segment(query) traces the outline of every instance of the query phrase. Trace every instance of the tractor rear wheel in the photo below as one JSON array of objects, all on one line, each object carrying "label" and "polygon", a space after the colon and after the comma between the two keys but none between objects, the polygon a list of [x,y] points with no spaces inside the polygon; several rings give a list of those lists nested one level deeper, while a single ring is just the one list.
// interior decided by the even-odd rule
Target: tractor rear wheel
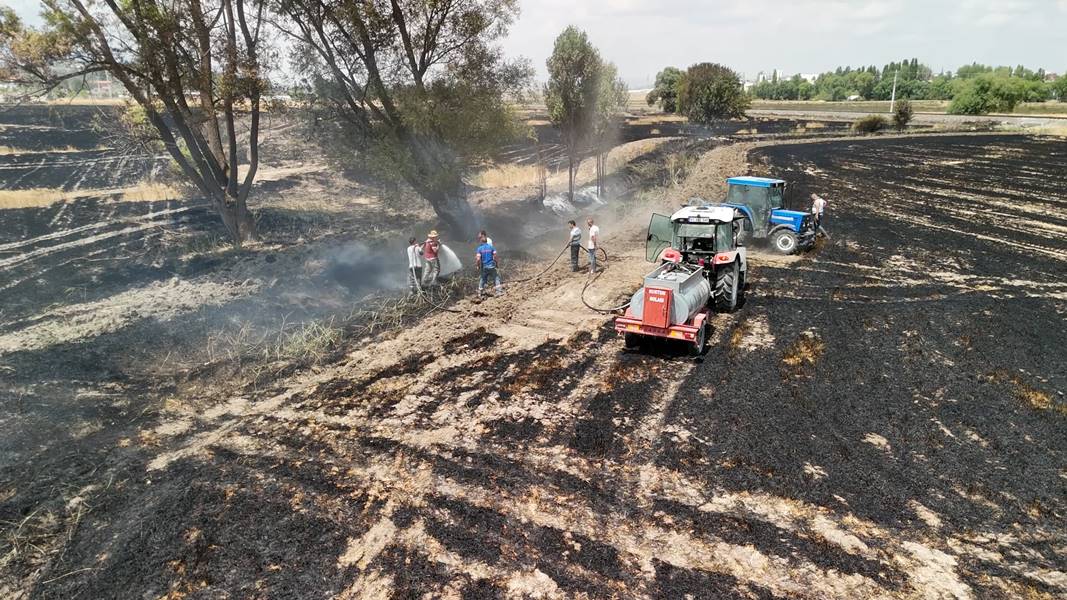
[{"label": "tractor rear wheel", "polygon": [[708,326],[707,322],[704,322],[696,334],[696,338],[692,344],[690,344],[688,348],[690,356],[697,357],[703,354],[707,339],[707,334]]},{"label": "tractor rear wheel", "polygon": [[788,255],[793,253],[797,250],[798,244],[798,240],[795,233],[786,229],[782,229],[774,233],[771,239],[773,247],[780,253]]},{"label": "tractor rear wheel", "polygon": [[716,306],[719,310],[728,311],[732,311],[736,309],[739,297],[739,267],[736,261],[725,268],[721,268],[716,277]]},{"label": "tractor rear wheel", "polygon": [[624,347],[628,349],[632,349],[638,347],[641,342],[641,337],[637,334],[628,332],[624,334]]}]

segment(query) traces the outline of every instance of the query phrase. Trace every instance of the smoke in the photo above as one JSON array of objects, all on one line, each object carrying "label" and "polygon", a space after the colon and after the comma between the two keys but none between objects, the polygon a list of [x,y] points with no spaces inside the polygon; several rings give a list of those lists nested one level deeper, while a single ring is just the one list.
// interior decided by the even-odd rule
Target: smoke
[{"label": "smoke", "polygon": [[407,287],[407,261],[405,244],[385,244],[375,247],[359,242],[353,241],[327,251],[324,275],[330,280],[342,286],[352,295],[359,296],[381,291],[395,291]]},{"label": "smoke", "polygon": [[586,186],[575,191],[573,203],[568,199],[568,194],[564,193],[547,195],[543,201],[543,206],[560,216],[569,217],[576,215],[580,212],[594,211],[607,203],[598,195],[596,186]]}]

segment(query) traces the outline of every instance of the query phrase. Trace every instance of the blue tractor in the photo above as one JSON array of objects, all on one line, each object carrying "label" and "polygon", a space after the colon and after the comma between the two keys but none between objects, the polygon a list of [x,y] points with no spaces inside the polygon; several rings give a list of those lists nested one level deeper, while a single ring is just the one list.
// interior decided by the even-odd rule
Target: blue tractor
[{"label": "blue tractor", "polygon": [[742,211],[746,215],[752,230],[744,232],[755,239],[769,239],[772,246],[780,253],[791,254],[801,249],[811,248],[815,241],[816,233],[812,215],[806,212],[784,209],[785,184],[783,180],[758,177],[744,176],[727,179],[728,191],[725,203]]}]

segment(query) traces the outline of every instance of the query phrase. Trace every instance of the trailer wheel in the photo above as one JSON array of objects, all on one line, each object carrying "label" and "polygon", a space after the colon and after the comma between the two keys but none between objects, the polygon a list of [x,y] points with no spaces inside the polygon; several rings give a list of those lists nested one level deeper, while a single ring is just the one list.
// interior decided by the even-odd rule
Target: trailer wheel
[{"label": "trailer wheel", "polygon": [[638,347],[641,342],[641,337],[637,334],[628,332],[624,334],[624,347],[628,349],[632,349]]},{"label": "trailer wheel", "polygon": [[739,293],[739,267],[736,261],[729,266],[719,271],[716,278],[716,306],[719,310],[728,311],[732,311],[736,309],[738,303]]},{"label": "trailer wheel", "polygon": [[772,236],[772,244],[777,251],[782,254],[792,254],[797,250],[798,240],[794,232],[784,229],[775,232]]},{"label": "trailer wheel", "polygon": [[688,348],[690,356],[697,357],[703,354],[706,345],[708,324],[705,322],[699,330],[693,343]]}]

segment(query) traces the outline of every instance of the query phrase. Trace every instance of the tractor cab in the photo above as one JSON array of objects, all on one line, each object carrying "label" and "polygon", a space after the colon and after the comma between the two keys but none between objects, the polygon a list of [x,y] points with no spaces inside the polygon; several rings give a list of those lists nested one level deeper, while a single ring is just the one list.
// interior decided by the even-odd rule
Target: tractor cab
[{"label": "tractor cab", "polygon": [[809,247],[814,243],[815,235],[814,225],[810,214],[803,212],[784,209],[785,191],[785,181],[779,179],[745,176],[727,179],[728,191],[725,203],[742,211],[750,218],[751,228],[746,230],[755,239],[769,239],[776,250],[785,254],[790,254],[801,248]]},{"label": "tractor cab", "polygon": [[646,258],[650,263],[663,260],[665,251],[672,249],[678,253],[683,262],[694,264],[710,263],[717,254],[731,252],[737,249],[737,240],[748,219],[744,212],[734,207],[720,204],[701,203],[697,205],[685,206],[672,215],[652,214],[646,240]]}]

